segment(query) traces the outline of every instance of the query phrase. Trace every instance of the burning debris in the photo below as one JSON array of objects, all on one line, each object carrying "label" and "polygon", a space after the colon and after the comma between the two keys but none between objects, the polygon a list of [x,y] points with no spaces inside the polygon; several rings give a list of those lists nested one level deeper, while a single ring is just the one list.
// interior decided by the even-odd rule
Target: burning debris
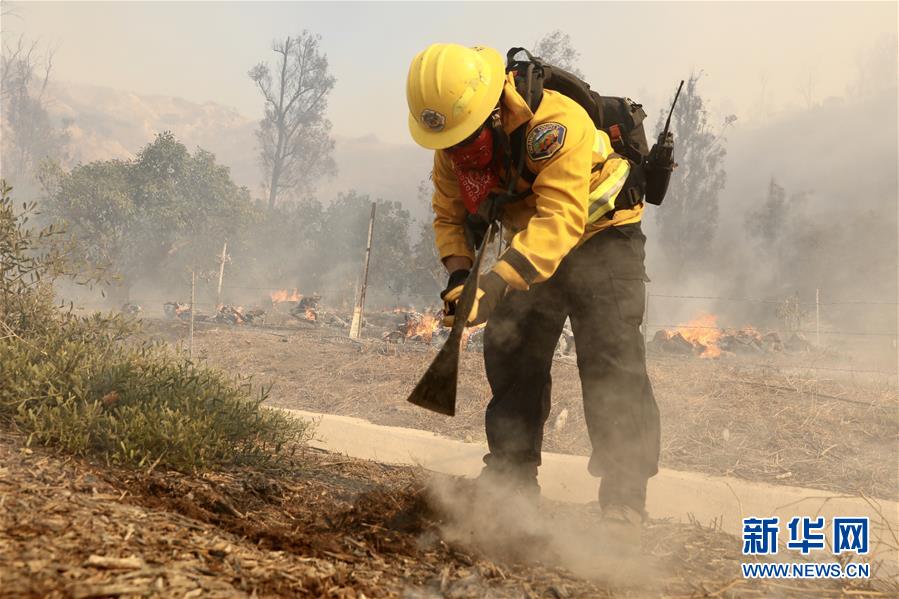
[{"label": "burning debris", "polygon": [[[265,312],[260,309],[251,309],[247,310],[240,306],[224,304],[212,316],[195,313],[194,318],[195,322],[209,322],[232,325],[263,325],[265,321]],[[190,319],[191,313],[190,304],[178,302],[166,302],[163,307],[165,316],[170,319],[177,319],[187,323]]]},{"label": "burning debris", "polygon": [[389,342],[412,341],[430,344],[438,341],[444,330],[448,335],[448,329],[442,326],[442,313],[438,312],[432,313],[421,313],[410,309],[394,308],[391,314],[401,314],[403,318],[402,322],[396,324],[394,329],[384,332],[380,338]]},{"label": "burning debris", "polygon": [[718,358],[724,353],[733,354],[758,354],[788,351],[806,351],[811,348],[809,342],[795,332],[785,344],[778,333],[773,331],[763,334],[751,326],[745,326],[737,330],[728,330],[717,326],[717,316],[704,314],[684,325],[679,326],[676,330],[658,330],[649,346],[661,352],[685,355],[698,355],[702,358]]},{"label": "burning debris", "polygon": [[[422,313],[412,309],[396,308],[392,310],[392,314],[402,314],[403,321],[395,325],[395,329],[384,332],[381,336],[382,340],[392,343],[406,342],[408,341],[433,345],[439,345],[446,341],[451,330],[443,325],[443,312],[438,310]],[[461,346],[466,349],[482,349],[485,324],[465,328],[462,333]]]},{"label": "burning debris", "polygon": [[290,315],[299,319],[314,322],[318,321],[318,305],[322,297],[316,293],[311,296],[302,296],[297,300],[297,304],[290,309]]},{"label": "burning debris", "polygon": [[678,354],[692,354],[696,349],[693,343],[685,338],[681,333],[667,330],[658,330],[655,335],[651,345],[662,352]]},{"label": "burning debris", "polygon": [[303,296],[302,296],[295,287],[293,290],[283,289],[270,292],[270,298],[273,305],[276,304],[286,302],[299,302]]},{"label": "burning debris", "polygon": [[265,312],[260,309],[244,310],[243,306],[236,306],[227,304],[220,307],[212,321],[217,323],[233,325],[260,325],[264,324],[265,318]]},{"label": "burning debris", "polygon": [[719,345],[723,351],[734,353],[757,353],[780,352],[784,351],[784,345],[778,333],[772,332],[763,335],[751,326],[747,326],[731,334],[723,334],[719,341]]},{"label": "burning debris", "polygon": [[175,319],[175,318],[186,321],[189,320],[191,311],[189,304],[178,302],[166,302],[163,307],[165,316],[170,319]]},{"label": "burning debris", "polygon": [[413,312],[404,312],[405,320],[403,324],[398,326],[398,330],[403,333],[405,339],[427,343],[431,343],[439,329],[443,328],[441,314],[433,314]]},{"label": "burning debris", "polygon": [[[296,287],[292,289],[282,289],[270,292],[269,296],[274,310],[285,310],[291,316],[303,322],[323,324],[336,327],[343,327],[348,326],[345,320],[333,314],[322,312],[319,307],[322,297],[316,292],[311,295],[306,296],[300,293]],[[278,307],[285,304],[283,308]]]},{"label": "burning debris", "polygon": [[659,331],[666,334],[671,333],[671,337],[678,345],[678,353],[682,353],[683,341],[687,342],[695,352],[704,358],[715,358],[720,356],[721,352],[718,342],[723,332],[717,325],[717,317],[711,314],[704,314],[686,324],[679,327],[677,332]]}]

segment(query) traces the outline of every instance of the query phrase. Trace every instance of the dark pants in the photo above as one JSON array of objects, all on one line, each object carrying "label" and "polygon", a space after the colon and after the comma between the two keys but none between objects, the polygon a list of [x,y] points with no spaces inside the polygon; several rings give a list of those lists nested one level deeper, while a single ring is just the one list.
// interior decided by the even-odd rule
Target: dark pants
[{"label": "dark pants", "polygon": [[551,368],[555,349],[567,317],[571,318],[583,395],[586,424],[593,449],[589,464],[590,474],[602,477],[599,498],[601,505],[624,504],[642,511],[645,504],[646,482],[658,469],[660,427],[658,410],[646,369],[643,338],[640,329],[645,303],[644,236],[638,223],[602,231],[569,254],[562,262],[553,277],[525,292],[512,290],[493,312],[486,329],[484,353],[486,372],[493,396],[486,410],[486,431],[490,453],[485,459],[490,468],[540,463],[544,425],[550,412]]}]

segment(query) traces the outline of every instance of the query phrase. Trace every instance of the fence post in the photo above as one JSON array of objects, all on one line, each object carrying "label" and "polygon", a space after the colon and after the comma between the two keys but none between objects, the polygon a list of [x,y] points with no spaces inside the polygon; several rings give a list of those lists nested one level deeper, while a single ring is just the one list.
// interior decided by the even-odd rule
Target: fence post
[{"label": "fence post", "polygon": [[191,291],[190,308],[189,331],[189,359],[192,360],[193,356],[194,328],[195,302],[195,283],[196,279],[194,269],[191,272]]},{"label": "fence post", "polygon": [[353,318],[350,329],[350,338],[357,339],[361,336],[361,332],[363,325],[364,304],[366,295],[373,233],[373,226],[375,217],[376,203],[372,201],[371,208],[371,213],[368,231],[367,245],[363,273],[361,289],[358,302],[354,308]]},{"label": "fence post", "polygon": [[222,304],[222,292],[223,276],[226,258],[227,242],[224,242],[221,256],[220,261],[220,266],[218,279],[217,294],[217,308],[221,308]]}]

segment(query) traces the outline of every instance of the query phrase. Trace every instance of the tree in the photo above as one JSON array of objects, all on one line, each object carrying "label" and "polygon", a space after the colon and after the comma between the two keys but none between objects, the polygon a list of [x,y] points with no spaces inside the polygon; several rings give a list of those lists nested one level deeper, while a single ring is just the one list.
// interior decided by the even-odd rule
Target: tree
[{"label": "tree", "polygon": [[572,46],[570,35],[557,29],[545,35],[536,42],[534,46],[533,54],[541,58],[548,63],[566,70],[579,77],[585,78],[577,65],[581,54]]},{"label": "tree", "polygon": [[61,176],[57,187],[45,203],[49,213],[53,217],[66,222],[68,230],[74,235],[84,258],[95,267],[110,267],[118,273],[131,271],[134,259],[141,254],[141,249],[131,241],[129,234],[133,229],[138,217],[130,191],[129,174],[130,163],[117,160],[78,165],[69,173]]},{"label": "tree", "polygon": [[[676,276],[695,266],[708,250],[717,228],[719,196],[725,185],[726,179],[723,163],[726,153],[722,133],[737,119],[733,114],[726,117],[723,125],[717,133],[713,132],[708,122],[708,114],[704,100],[698,91],[699,73],[693,73],[689,78],[682,92],[672,118],[671,129],[675,138],[674,157],[678,164],[672,176],[664,203],[658,213],[661,240],[665,247],[673,272]],[[656,129],[662,131],[668,111],[661,111]]]},{"label": "tree", "polygon": [[248,190],[237,186],[231,179],[229,168],[217,164],[212,153],[199,149],[192,155],[170,132],[165,132],[141,150],[132,161],[115,160],[79,165],[70,172],[59,174],[46,199],[47,210],[53,218],[66,221],[87,261],[96,266],[107,266],[121,277],[121,293],[127,300],[128,290],[137,278],[165,272],[170,273],[189,268],[201,270],[214,268],[223,240],[236,241],[255,218]]},{"label": "tree", "polygon": [[[410,294],[423,298],[427,302],[432,302],[443,288],[446,278],[446,271],[441,261],[436,247],[435,234],[431,217],[417,223],[417,230],[418,234],[412,249],[410,280]],[[429,202],[433,192],[433,186],[429,178],[420,182],[418,192],[419,200],[423,202]]]},{"label": "tree", "polygon": [[337,172],[332,155],[334,143],[330,136],[331,123],[325,116],[328,96],[335,83],[334,77],[329,74],[327,57],[320,49],[320,36],[304,31],[297,36],[273,42],[272,49],[277,55],[274,71],[264,62],[258,64],[247,73],[263,96],[265,103],[265,115],[256,136],[260,145],[260,160],[265,178],[269,209],[284,197],[311,192],[319,179]]},{"label": "tree", "polygon": [[767,196],[765,201],[747,213],[745,227],[749,235],[768,247],[774,247],[779,240],[785,225],[785,219],[789,212],[789,206],[787,205],[785,189],[772,178],[769,183]]},{"label": "tree", "polygon": [[[315,248],[316,284],[321,288],[346,289],[360,278],[365,251],[372,199],[368,195],[353,190],[341,194],[326,209],[323,215],[320,235]],[[410,214],[399,202],[375,199],[376,208],[369,276],[369,286],[368,297],[375,302],[392,303],[408,291],[411,253],[409,235],[411,224]]]},{"label": "tree", "polygon": [[319,263],[318,244],[322,236],[323,205],[313,198],[301,198],[296,202],[276,206],[272,209],[261,209],[261,218],[248,236],[248,251],[245,257],[235,256],[235,270],[243,283],[255,286],[286,288],[295,288],[305,295],[320,290],[319,276],[323,270]]},{"label": "tree", "polygon": [[[756,273],[755,287],[770,287],[780,293],[788,289],[795,293],[804,274],[816,270],[813,265],[806,264],[811,256],[812,261],[819,259],[818,253],[810,250],[820,245],[820,241],[810,242],[814,228],[808,218],[801,216],[811,194],[807,190],[790,194],[772,177],[769,182],[766,198],[747,211],[745,218],[745,230],[749,239],[756,242],[752,252],[770,267],[763,270],[768,280],[759,281],[760,273]],[[797,244],[796,239],[804,238],[809,245]]]},{"label": "tree", "polygon": [[40,161],[49,158],[57,159],[65,157],[65,147],[68,142],[68,135],[64,127],[57,127],[53,122],[46,108],[46,95],[53,64],[53,52],[48,50],[42,56],[37,41],[29,44],[20,36],[15,46],[4,44],[0,61],[0,96],[2,100],[2,155],[6,177],[19,181],[36,172]]}]

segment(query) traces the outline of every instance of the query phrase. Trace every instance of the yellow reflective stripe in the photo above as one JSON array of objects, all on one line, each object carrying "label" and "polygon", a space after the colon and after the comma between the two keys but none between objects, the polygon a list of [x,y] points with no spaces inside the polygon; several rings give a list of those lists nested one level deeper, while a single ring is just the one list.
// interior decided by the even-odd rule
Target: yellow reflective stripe
[{"label": "yellow reflective stripe", "polygon": [[614,209],[614,203],[617,196],[621,190],[628,176],[630,168],[628,161],[623,159],[618,161],[614,169],[589,195],[588,216],[587,222],[592,223],[599,219],[603,215]]},{"label": "yellow reflective stripe", "polygon": [[599,162],[604,162],[612,152],[611,142],[607,134],[604,131],[596,129],[593,149],[593,153],[599,155],[600,159]]}]

